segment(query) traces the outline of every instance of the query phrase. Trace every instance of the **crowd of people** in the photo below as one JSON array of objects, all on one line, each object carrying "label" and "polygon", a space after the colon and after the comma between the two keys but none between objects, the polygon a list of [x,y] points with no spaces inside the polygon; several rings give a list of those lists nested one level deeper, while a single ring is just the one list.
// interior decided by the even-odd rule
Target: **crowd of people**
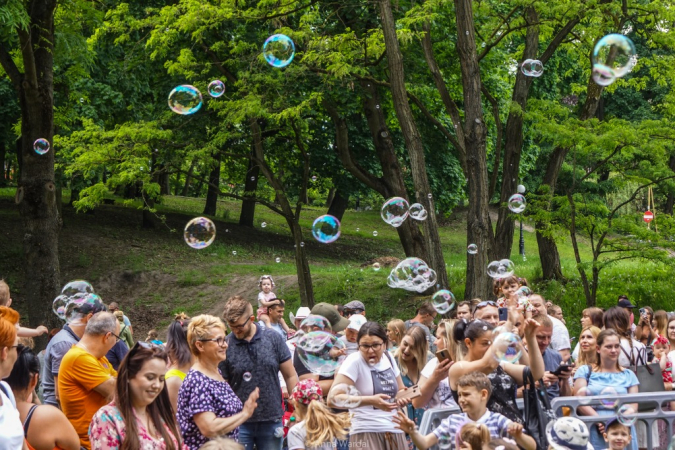
[{"label": "crowd of people", "polygon": [[[237,295],[228,299],[222,316],[177,314],[165,334],[152,330],[144,341],[134,338],[132,323],[116,303],[90,302],[78,305],[60,330],[21,327],[6,282],[0,284],[0,448],[14,450],[202,449],[315,450],[361,448],[389,450],[427,449],[434,445],[451,450],[513,449],[540,450],[548,444],[557,449],[645,449],[648,432],[653,434],[654,447],[665,447],[672,430],[653,429],[621,420],[616,408],[599,408],[589,404],[579,407],[578,414],[599,417],[591,427],[572,417],[549,428],[543,442],[516,404],[530,378],[550,397],[605,395],[609,388],[616,397],[641,390],[633,367],[656,362],[661,366],[665,390],[672,390],[672,369],[675,356],[675,315],[644,306],[634,320],[635,305],[624,295],[610,309],[586,308],[580,320],[582,329],[576,345],[570,337],[562,309],[534,293],[521,290],[528,282],[515,276],[495,280],[495,301],[463,301],[441,318],[430,302],[419,303],[414,317],[405,321],[395,317],[385,325],[368,320],[365,305],[356,299],[344,305],[321,303],[289,313],[290,326],[284,322],[285,302],[273,293],[274,280],[268,275],[261,277],[257,312],[250,301]],[[336,362],[333,371],[315,371],[299,343],[304,334],[318,331],[332,335],[338,343],[329,355]],[[459,412],[450,415],[426,436],[418,430],[425,412],[432,408],[451,408]],[[501,355],[495,341],[504,332],[520,338]],[[49,333],[47,348],[36,356],[31,347],[31,338]]]}]

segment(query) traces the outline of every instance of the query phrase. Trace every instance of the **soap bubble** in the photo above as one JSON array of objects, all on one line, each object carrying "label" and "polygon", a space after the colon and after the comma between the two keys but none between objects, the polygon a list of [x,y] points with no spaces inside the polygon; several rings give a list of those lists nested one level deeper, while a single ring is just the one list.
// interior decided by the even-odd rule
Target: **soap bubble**
[{"label": "soap bubble", "polygon": [[510,332],[501,332],[494,340],[492,344],[494,350],[493,354],[496,361],[514,363],[518,361],[522,354],[522,340],[517,334]]},{"label": "soap bubble", "polygon": [[252,377],[252,374],[249,372],[245,372],[243,375],[243,379],[246,383],[247,382],[251,381]]},{"label": "soap bubble", "polygon": [[261,225],[262,228],[264,228],[268,225],[267,224],[266,222],[262,222]]},{"label": "soap bubble", "polygon": [[324,331],[312,331],[299,337],[296,343],[296,353],[304,366],[311,372],[319,375],[328,377],[333,376],[345,357],[346,346],[344,342],[332,334]]},{"label": "soap bubble", "polygon": [[210,219],[203,217],[198,217],[189,221],[184,230],[184,241],[191,247],[197,249],[202,249],[207,247],[213,243],[216,235],[216,228],[214,224]]},{"label": "soap bubble", "polygon": [[381,209],[381,218],[387,223],[395,227],[399,227],[404,222],[408,216],[410,207],[408,201],[400,197],[394,197],[386,200]]},{"label": "soap bubble", "polygon": [[517,191],[519,194],[523,194],[527,191],[526,190],[525,186],[521,184],[517,186]]},{"label": "soap bubble", "polygon": [[278,256],[275,260],[276,263],[280,263],[281,262],[281,258],[279,257]]},{"label": "soap bubble", "polygon": [[576,449],[593,450],[593,446],[590,443],[590,433],[586,424],[576,417],[562,417],[555,420],[550,420],[546,427],[546,436],[550,447],[554,450],[567,450]]},{"label": "soap bubble", "polygon": [[527,59],[522,62],[521,69],[522,73],[526,76],[534,77],[538,77],[542,75],[544,70],[542,62],[538,60]]},{"label": "soap bubble", "polygon": [[531,289],[527,286],[521,286],[514,294],[518,297],[529,297],[533,293]]},{"label": "soap bubble", "polygon": [[378,232],[377,231],[373,231],[372,235],[376,237],[377,235],[378,237]]},{"label": "soap bubble", "polygon": [[360,232],[360,228],[357,227],[356,230],[356,232]]},{"label": "soap bubble", "polygon": [[173,89],[169,95],[168,102],[170,108],[176,113],[182,115],[189,115],[198,111],[202,106],[203,102],[202,95],[198,89],[191,85],[180,85]]},{"label": "soap bubble", "polygon": [[324,215],[317,218],[312,225],[312,235],[319,242],[328,244],[334,242],[339,238],[341,233],[340,228],[340,221],[335,217],[331,215]]},{"label": "soap bubble", "polygon": [[50,149],[50,144],[48,140],[40,138],[35,141],[33,147],[34,150],[37,154],[42,155],[46,154]]},{"label": "soap bubble", "polygon": [[217,98],[223,95],[225,91],[225,85],[222,81],[218,80],[213,80],[208,86],[208,92],[212,97]]},{"label": "soap bubble", "polygon": [[317,331],[331,331],[332,327],[329,321],[325,317],[318,315],[311,315],[311,314],[304,319],[303,319],[298,329],[306,333]]},{"label": "soap bubble", "polygon": [[62,320],[66,320],[66,307],[69,300],[68,296],[62,294],[56,297],[53,302],[53,312]]},{"label": "soap bubble", "polygon": [[499,278],[505,278],[513,275],[515,271],[515,264],[511,261],[507,259],[502,259],[504,260],[490,262],[487,269],[487,274],[491,277],[496,279]]},{"label": "soap bubble", "polygon": [[61,294],[67,297],[71,297],[79,293],[95,293],[93,286],[88,282],[84,280],[74,280],[67,283],[62,289]]},{"label": "soap bubble", "polygon": [[388,278],[388,285],[393,288],[399,288],[411,291],[415,291],[421,293],[434,286],[437,280],[437,275],[435,271],[428,266],[426,262],[418,258],[412,257],[403,260],[392,270]]},{"label": "soap bubble", "polygon": [[594,48],[592,56],[592,62],[594,66],[598,65],[602,65],[609,68],[615,77],[622,77],[631,71],[636,62],[636,50],[632,41],[626,36],[619,34],[609,34],[600,39]]},{"label": "soap bubble", "polygon": [[601,404],[604,409],[612,410],[616,409],[619,402],[619,396],[616,390],[612,387],[606,387],[598,394],[603,397],[600,401]]},{"label": "soap bubble", "polygon": [[467,248],[467,253],[473,255],[478,253],[478,246],[475,244],[469,244]]},{"label": "soap bubble", "polygon": [[411,217],[416,220],[421,221],[425,220],[427,218],[428,214],[424,206],[419,203],[415,203],[411,205],[410,204],[409,213],[410,217]]},{"label": "soap bubble", "polygon": [[448,290],[444,289],[438,291],[432,296],[431,303],[435,310],[440,314],[445,314],[451,311],[456,305],[456,301],[454,295]]},{"label": "soap bubble", "polygon": [[628,404],[623,404],[619,409],[617,414],[619,422],[626,426],[630,426],[634,425],[637,419],[637,411]]},{"label": "soap bubble", "polygon": [[357,390],[355,386],[342,383],[331,387],[329,396],[331,403],[335,408],[342,409],[352,409],[358,407],[361,402],[361,393]]},{"label": "soap bubble", "polygon": [[608,67],[601,64],[594,64],[592,71],[592,77],[595,83],[601,86],[607,86],[613,83],[616,78],[612,70]]},{"label": "soap bubble", "polygon": [[375,271],[379,271],[381,267],[380,268],[380,264],[376,262],[376,263],[372,264],[374,265],[372,266]]},{"label": "soap bubble", "polygon": [[429,198],[427,199],[432,199],[433,197],[432,193],[428,193],[427,197]]},{"label": "soap bubble", "polygon": [[65,311],[66,321],[70,324],[74,324],[74,320],[85,310],[80,309],[84,306],[88,306],[87,310],[92,311],[96,309],[96,305],[103,307],[103,300],[96,294],[88,292],[79,292],[69,297],[70,298]]},{"label": "soap bubble", "polygon": [[591,404],[591,398],[593,394],[592,393],[588,387],[581,387],[575,394],[576,397],[579,397],[579,404],[585,406]]},{"label": "soap bubble", "polygon": [[450,436],[444,435],[438,439],[438,448],[441,450],[447,450],[451,449],[453,444],[453,440]]},{"label": "soap bubble", "polygon": [[318,176],[312,176],[311,178],[313,182],[316,182],[318,178],[316,177]]},{"label": "soap bubble", "polygon": [[508,202],[508,206],[511,211],[515,213],[521,213],[525,210],[526,206],[526,201],[525,197],[521,194],[514,194],[509,198]]},{"label": "soap bubble", "polygon": [[263,56],[270,65],[277,68],[282,68],[288,66],[293,60],[295,52],[295,46],[293,41],[288,36],[281,34],[276,34],[269,37],[265,42],[263,46]]},{"label": "soap bubble", "polygon": [[283,427],[279,427],[275,429],[274,436],[279,439],[284,437],[284,431]]},{"label": "soap bubble", "polygon": [[304,247],[305,245],[304,241],[303,243],[302,241],[300,244],[300,247]]},{"label": "soap bubble", "polygon": [[232,255],[235,256],[237,255],[237,251],[232,251]]},{"label": "soap bubble", "polygon": [[255,181],[255,176],[253,176],[249,179],[252,181]]}]

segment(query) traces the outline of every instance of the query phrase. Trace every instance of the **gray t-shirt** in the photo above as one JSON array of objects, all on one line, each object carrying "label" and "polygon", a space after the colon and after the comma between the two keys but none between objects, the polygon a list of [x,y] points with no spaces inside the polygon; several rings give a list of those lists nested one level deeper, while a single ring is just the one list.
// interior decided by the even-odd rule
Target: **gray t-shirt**
[{"label": "gray t-shirt", "polygon": [[[219,368],[222,374],[241,401],[245,403],[251,393],[256,387],[260,388],[258,406],[251,417],[247,422],[279,421],[283,414],[281,388],[278,375],[280,365],[290,359],[290,352],[284,341],[278,333],[272,330],[256,326],[257,330],[251,341],[237,339],[232,333],[227,336],[228,347],[226,360],[220,363]],[[247,372],[251,377],[248,382],[243,378]]]},{"label": "gray t-shirt", "polygon": [[42,374],[42,381],[44,400],[45,404],[57,405],[55,391],[54,376],[58,376],[60,365],[63,358],[70,348],[80,340],[78,336],[66,325],[49,342],[45,350],[44,363]]},{"label": "gray t-shirt", "polygon": [[[562,361],[562,358],[558,351],[553,350],[549,347],[542,355],[544,362],[545,367],[545,371],[554,372],[559,366]],[[550,400],[559,397],[560,393],[560,387],[558,383],[554,383],[550,386],[546,387],[546,390]]]}]

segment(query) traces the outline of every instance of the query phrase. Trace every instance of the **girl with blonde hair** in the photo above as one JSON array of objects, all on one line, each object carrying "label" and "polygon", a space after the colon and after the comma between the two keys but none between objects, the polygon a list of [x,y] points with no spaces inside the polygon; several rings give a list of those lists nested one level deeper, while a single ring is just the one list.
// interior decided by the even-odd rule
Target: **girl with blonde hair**
[{"label": "girl with blonde hair", "polygon": [[393,319],[389,321],[386,327],[387,336],[389,340],[389,349],[393,354],[400,344],[402,339],[406,332],[405,322],[400,319]]}]

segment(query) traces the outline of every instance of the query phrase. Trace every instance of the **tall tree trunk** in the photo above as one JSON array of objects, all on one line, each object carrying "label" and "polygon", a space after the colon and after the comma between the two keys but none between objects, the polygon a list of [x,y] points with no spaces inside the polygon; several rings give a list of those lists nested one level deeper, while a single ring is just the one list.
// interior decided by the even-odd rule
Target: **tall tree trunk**
[{"label": "tall tree trunk", "polygon": [[[61,286],[58,247],[61,219],[57,205],[54,167],[55,153],[53,146],[53,69],[55,0],[30,1],[31,9],[27,12],[30,18],[29,29],[17,29],[24,73],[20,72],[9,55],[7,44],[0,39],[0,63],[11,80],[17,92],[21,109],[21,136],[19,159],[21,166],[21,174],[15,199],[22,219],[23,230],[24,272],[24,296],[29,317],[28,324],[33,327],[43,324],[50,326],[57,323],[50,306]],[[33,151],[33,142],[40,138],[47,139],[52,145],[52,150],[41,156]]]},{"label": "tall tree trunk", "polygon": [[[675,202],[675,193],[669,192],[664,210],[664,213],[671,215],[673,215],[673,209]],[[671,155],[669,161],[669,168],[673,171],[675,171],[675,155]]]},{"label": "tall tree trunk", "polygon": [[348,206],[349,202],[349,197],[343,197],[340,192],[340,190],[336,190],[334,198],[328,210],[327,214],[331,215],[342,221],[345,212]]},{"label": "tall tree trunk", "polygon": [[209,177],[209,182],[204,210],[203,214],[215,216],[216,214],[218,197],[220,190],[221,156],[219,151],[213,156],[212,167]]},{"label": "tall tree trunk", "polygon": [[421,136],[415,122],[405,86],[405,78],[402,55],[396,35],[396,24],[392,12],[390,0],[379,0],[380,14],[390,75],[392,95],[396,114],[404,137],[410,160],[410,166],[416,193],[415,200],[425,206],[428,213],[428,219],[422,224],[425,230],[424,237],[429,260],[425,261],[437,272],[439,284],[444,287],[449,287],[442,248],[438,231],[437,219],[433,200],[430,196],[431,190],[427,176],[424,149]]},{"label": "tall tree trunk", "polygon": [[482,112],[481,89],[481,80],[474,34],[474,23],[471,0],[455,0],[455,4],[458,39],[457,45],[461,68],[465,114],[464,130],[467,161],[466,175],[468,179],[469,206],[467,216],[467,244],[477,244],[479,253],[468,256],[467,263],[465,298],[487,298],[491,297],[491,281],[486,272],[489,257],[494,254],[494,237],[490,221],[488,207],[488,190],[489,192],[486,155],[486,135],[487,131]]},{"label": "tall tree trunk", "polygon": [[171,195],[170,182],[170,175],[165,167],[162,163],[162,169],[159,175],[160,195]]},{"label": "tall tree trunk", "polygon": [[8,181],[5,174],[6,149],[6,144],[4,140],[0,139],[0,187],[6,186]]},{"label": "tall tree trunk", "polygon": [[185,197],[188,196],[189,190],[193,179],[193,175],[196,162],[196,158],[195,157],[192,161],[185,179],[185,182],[182,190],[180,195]]},{"label": "tall tree trunk", "polygon": [[333,188],[330,189],[326,200],[326,206],[330,208],[334,200],[337,189],[333,187]]},{"label": "tall tree trunk", "polygon": [[[258,179],[260,175],[260,168],[253,159],[249,159],[248,169],[245,176],[244,184],[245,188],[244,189],[245,193],[255,193],[257,189]],[[239,221],[239,225],[243,226],[252,227],[254,226],[255,211],[256,205],[256,201],[246,199],[242,201]],[[252,145],[252,157],[255,156],[255,150]]]}]

